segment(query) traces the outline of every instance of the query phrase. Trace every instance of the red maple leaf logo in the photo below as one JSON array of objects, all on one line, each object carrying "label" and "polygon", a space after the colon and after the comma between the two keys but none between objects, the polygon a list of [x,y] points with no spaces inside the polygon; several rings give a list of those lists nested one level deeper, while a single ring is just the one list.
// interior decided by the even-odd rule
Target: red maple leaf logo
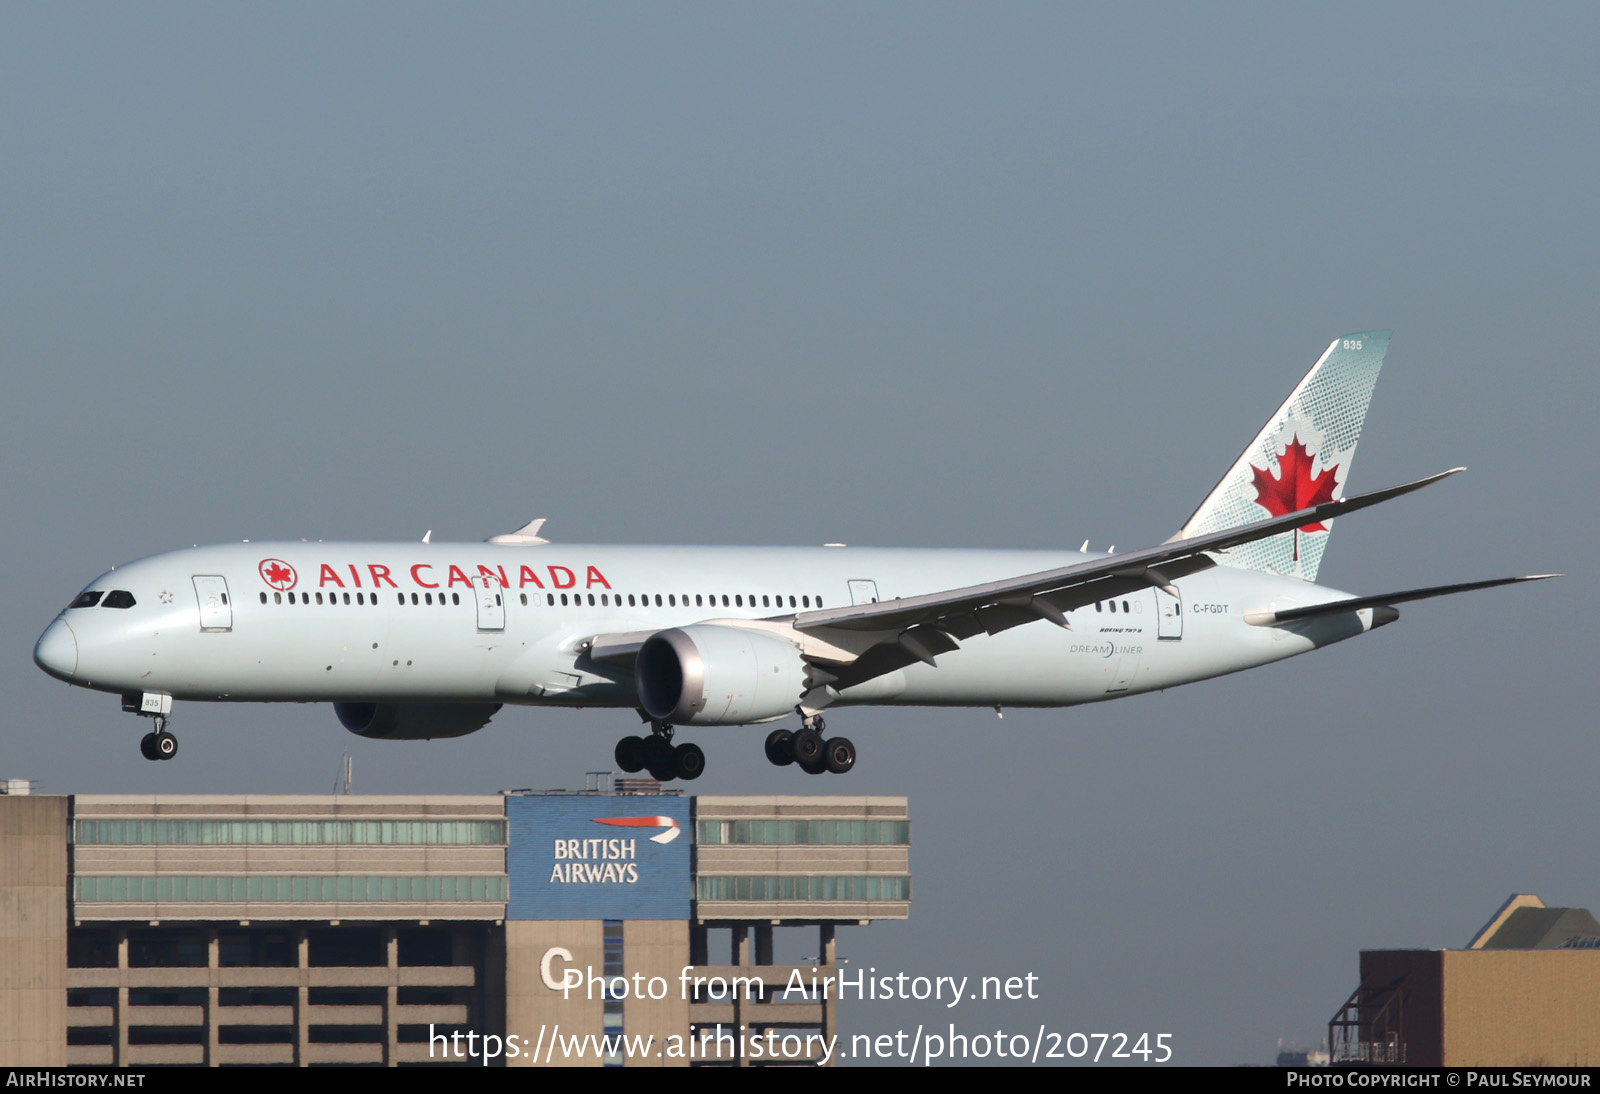
[{"label": "red maple leaf logo", "polygon": [[[1253,484],[1257,492],[1257,502],[1273,516],[1280,516],[1332,501],[1336,483],[1337,465],[1327,467],[1318,475],[1312,474],[1316,461],[1296,434],[1278,456],[1279,476],[1275,479],[1268,470],[1251,465],[1254,477]],[[1312,523],[1298,528],[1297,532],[1327,531],[1323,523]],[[1298,558],[1298,543],[1296,538],[1294,557]]]},{"label": "red maple leaf logo", "polygon": [[297,576],[293,568],[286,563],[276,559],[266,559],[259,564],[258,570],[263,580],[276,589],[283,590],[293,587],[297,580]]}]

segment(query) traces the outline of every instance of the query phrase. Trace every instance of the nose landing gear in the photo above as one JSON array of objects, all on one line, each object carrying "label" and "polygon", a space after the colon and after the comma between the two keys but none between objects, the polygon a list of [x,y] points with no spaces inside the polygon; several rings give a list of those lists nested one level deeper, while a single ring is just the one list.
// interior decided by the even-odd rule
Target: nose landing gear
[{"label": "nose landing gear", "polygon": [[178,751],[178,740],[167,728],[172,707],[172,696],[160,693],[130,693],[122,695],[122,710],[153,719],[154,730],[141,737],[139,748],[144,758],[154,761],[171,759]]},{"label": "nose landing gear", "polygon": [[178,739],[166,729],[167,719],[159,715],[155,717],[156,730],[145,734],[141,739],[139,747],[142,755],[149,761],[166,760],[173,758],[178,750]]}]

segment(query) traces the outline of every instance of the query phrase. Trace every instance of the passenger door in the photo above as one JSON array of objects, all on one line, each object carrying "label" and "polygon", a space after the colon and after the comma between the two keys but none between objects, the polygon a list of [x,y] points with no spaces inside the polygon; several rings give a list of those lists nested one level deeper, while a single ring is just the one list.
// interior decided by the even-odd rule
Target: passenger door
[{"label": "passenger door", "polygon": [[505,629],[505,609],[503,591],[497,577],[480,574],[472,578],[473,590],[476,602],[477,626],[479,631],[499,632]]},{"label": "passenger door", "polygon": [[875,580],[862,579],[848,580],[848,584],[852,605],[874,604],[878,602],[879,598]]},{"label": "passenger door", "polygon": [[194,575],[192,579],[198,599],[200,627],[202,631],[224,632],[231,631],[232,613],[225,577],[218,575]]}]

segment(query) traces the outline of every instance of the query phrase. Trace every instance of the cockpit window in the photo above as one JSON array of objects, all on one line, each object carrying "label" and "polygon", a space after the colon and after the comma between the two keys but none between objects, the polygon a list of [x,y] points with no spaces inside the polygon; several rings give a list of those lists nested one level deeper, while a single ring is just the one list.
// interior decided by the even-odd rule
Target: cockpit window
[{"label": "cockpit window", "polygon": [[103,607],[124,609],[133,607],[136,603],[132,594],[124,590],[113,590],[106,595],[102,604]]},{"label": "cockpit window", "polygon": [[96,606],[103,595],[103,591],[96,590],[83,592],[67,606],[71,608],[86,608]]}]

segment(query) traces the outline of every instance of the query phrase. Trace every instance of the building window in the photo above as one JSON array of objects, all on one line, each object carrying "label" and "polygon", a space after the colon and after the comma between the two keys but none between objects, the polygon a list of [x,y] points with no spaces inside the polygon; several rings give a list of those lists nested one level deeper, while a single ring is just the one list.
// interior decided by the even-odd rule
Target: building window
[{"label": "building window", "polygon": [[[621,920],[604,920],[603,925],[603,954],[605,985],[604,991],[603,1020],[604,1032],[608,1037],[619,1038],[624,1032],[624,1000],[626,993],[624,950],[624,926]],[[619,1052],[610,1051],[605,1058],[605,1067],[622,1067],[625,1061]],[[621,1044],[618,1040],[607,1043],[608,1049]]]},{"label": "building window", "polygon": [[902,875],[800,876],[791,875],[759,876],[736,875],[732,876],[702,876],[697,879],[697,899],[719,901],[865,901],[907,901],[911,899],[911,877]]},{"label": "building window", "polygon": [[71,840],[76,845],[437,845],[502,845],[507,841],[505,820],[282,820],[92,819],[75,820]]},{"label": "building window", "polygon": [[696,834],[699,844],[806,845],[910,845],[910,820],[849,819],[753,819],[749,820],[708,820],[698,822]]},{"label": "building window", "polygon": [[436,902],[449,901],[498,902],[506,899],[507,879],[503,876],[461,876],[261,875],[241,876],[76,876],[74,880],[74,898],[82,903],[221,902]]}]

